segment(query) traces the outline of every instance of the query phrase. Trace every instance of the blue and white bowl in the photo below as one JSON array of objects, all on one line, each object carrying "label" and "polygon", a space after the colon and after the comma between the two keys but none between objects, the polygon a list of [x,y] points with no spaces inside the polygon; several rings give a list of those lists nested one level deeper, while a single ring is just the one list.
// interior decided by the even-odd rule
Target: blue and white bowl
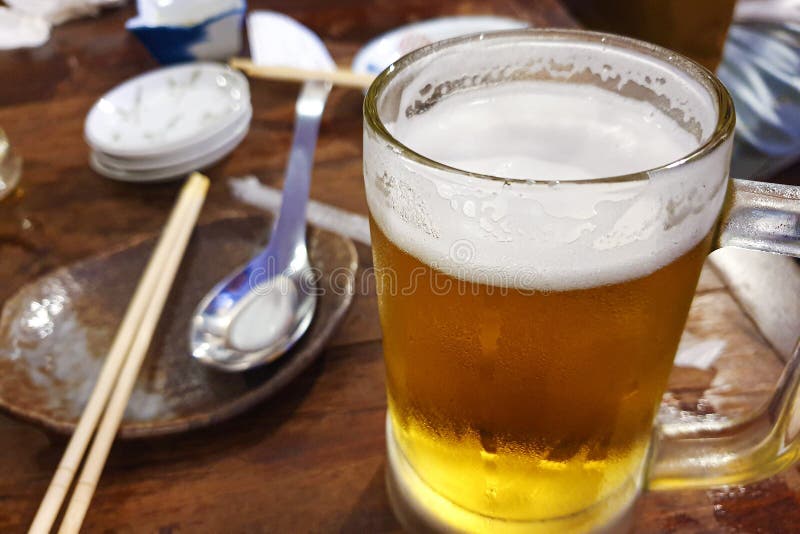
[{"label": "blue and white bowl", "polygon": [[164,24],[153,24],[140,15],[127,21],[125,27],[135,35],[161,64],[169,64],[197,60],[225,60],[238,54],[242,45],[242,27],[247,6],[245,0],[239,0],[237,6],[190,25]]}]

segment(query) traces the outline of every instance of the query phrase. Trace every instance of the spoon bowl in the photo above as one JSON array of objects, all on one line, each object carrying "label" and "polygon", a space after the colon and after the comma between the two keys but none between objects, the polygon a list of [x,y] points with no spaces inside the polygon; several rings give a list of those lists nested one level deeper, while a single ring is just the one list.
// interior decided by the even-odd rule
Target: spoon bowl
[{"label": "spoon bowl", "polygon": [[224,309],[213,301],[226,293],[226,287],[233,277],[227,278],[211,291],[198,306],[199,312],[193,317],[190,332],[190,344],[194,358],[212,367],[226,371],[243,371],[255,366],[272,362],[293,346],[308,328],[313,318],[316,307],[317,297],[313,283],[311,267],[306,263],[301,270],[290,275],[279,274],[255,286],[238,300],[231,300],[231,308]]}]

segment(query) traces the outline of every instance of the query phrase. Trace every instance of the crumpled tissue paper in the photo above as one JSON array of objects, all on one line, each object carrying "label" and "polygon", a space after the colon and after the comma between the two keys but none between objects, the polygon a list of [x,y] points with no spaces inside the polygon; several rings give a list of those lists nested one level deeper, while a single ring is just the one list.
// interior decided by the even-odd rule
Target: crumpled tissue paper
[{"label": "crumpled tissue paper", "polygon": [[127,0],[4,0],[7,7],[0,6],[0,49],[7,49],[33,47],[40,46],[48,40],[51,26],[59,24],[73,19],[97,14],[101,7],[121,5]]}]

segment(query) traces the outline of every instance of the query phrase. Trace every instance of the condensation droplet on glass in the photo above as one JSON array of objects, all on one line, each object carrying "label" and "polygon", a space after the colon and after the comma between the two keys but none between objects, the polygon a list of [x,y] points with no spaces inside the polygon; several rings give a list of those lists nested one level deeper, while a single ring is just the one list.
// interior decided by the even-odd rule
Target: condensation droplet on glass
[{"label": "condensation droplet on glass", "polygon": [[470,200],[466,200],[462,207],[462,211],[466,216],[471,217],[475,217],[476,213],[476,205],[474,201]]}]

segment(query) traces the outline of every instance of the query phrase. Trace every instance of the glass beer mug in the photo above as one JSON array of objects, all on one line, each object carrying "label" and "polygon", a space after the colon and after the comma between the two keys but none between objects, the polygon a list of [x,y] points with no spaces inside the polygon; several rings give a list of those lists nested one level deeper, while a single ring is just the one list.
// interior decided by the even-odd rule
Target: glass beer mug
[{"label": "glass beer mug", "polygon": [[634,501],[643,490],[743,483],[774,474],[795,460],[800,419],[794,420],[798,370],[797,355],[788,366],[768,407],[750,419],[729,425],[655,426],[654,422],[704,260],[713,248],[736,246],[790,255],[800,254],[800,188],[728,179],[735,112],[728,92],[709,71],[679,54],[637,40],[585,31],[523,30],[463,37],[434,44],[407,55],[384,71],[372,85],[365,100],[364,175],[370,218],[388,389],[387,437],[389,494],[398,517],[409,530],[505,532],[573,532],[618,531],[627,524]]}]

